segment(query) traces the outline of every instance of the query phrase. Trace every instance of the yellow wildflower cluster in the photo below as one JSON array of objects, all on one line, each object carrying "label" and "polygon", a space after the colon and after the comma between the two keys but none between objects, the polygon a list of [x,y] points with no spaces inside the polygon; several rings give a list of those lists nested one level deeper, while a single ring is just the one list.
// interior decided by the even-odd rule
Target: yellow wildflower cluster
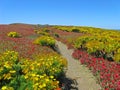
[{"label": "yellow wildflower cluster", "polygon": [[9,80],[16,74],[16,70],[13,69],[15,68],[13,68],[16,62],[17,64],[18,60],[18,53],[14,51],[7,51],[1,55],[0,56],[0,80],[3,80],[1,79],[5,80]]},{"label": "yellow wildflower cluster", "polygon": [[[114,35],[114,32],[108,33],[106,32],[102,33],[101,35],[97,34],[89,36],[87,35],[82,36],[77,38],[74,42],[74,44],[75,48],[79,48],[86,49],[88,53],[95,53],[100,54],[103,56],[107,57],[105,58],[110,58],[115,59],[113,60],[119,62],[120,60],[119,55],[120,57],[119,47],[120,49],[120,40],[117,38],[120,38],[120,36],[117,35]],[[96,55],[99,57],[100,55]],[[119,35],[120,35],[120,33],[118,33]],[[104,34],[106,33],[106,35]],[[102,55],[102,54],[105,54],[103,55]]]},{"label": "yellow wildflower cluster", "polygon": [[58,55],[54,53],[52,53],[48,54],[38,55],[36,56],[34,61],[28,60],[23,60],[22,65],[23,70],[22,71],[24,74],[25,79],[30,80],[34,81],[33,82],[33,86],[34,90],[40,89],[40,90],[42,89],[49,90],[53,89],[58,88],[59,81],[56,80],[56,76],[58,78],[63,72],[64,67],[68,66],[67,65],[67,63],[65,59]]},{"label": "yellow wildflower cluster", "polygon": [[50,36],[49,31],[48,29],[43,27],[43,28],[38,27],[36,28],[35,28],[34,32],[41,35]]},{"label": "yellow wildflower cluster", "polygon": [[114,60],[117,60],[115,61],[120,62],[120,48],[118,48],[115,55],[114,56]]},{"label": "yellow wildflower cluster", "polygon": [[45,74],[41,75],[32,73],[28,74],[24,77],[28,76],[27,77],[28,80],[32,80],[33,82],[33,89],[36,90],[52,90],[59,87],[59,85],[58,87],[59,81],[58,81],[53,77],[55,76],[49,76]]},{"label": "yellow wildflower cluster", "polygon": [[68,66],[66,60],[57,54],[56,53],[52,53],[48,54],[38,55],[34,57],[34,60],[30,60],[22,58],[20,58],[21,60],[18,59],[18,53],[13,51],[8,51],[0,55],[0,84],[1,90],[18,90],[16,89],[21,88],[21,90],[25,89],[23,90],[53,90],[59,87],[59,81],[57,80],[63,72],[64,67]]},{"label": "yellow wildflower cluster", "polygon": [[47,36],[42,36],[38,38],[33,42],[36,44],[38,44],[44,46],[54,46],[55,44],[55,39],[53,37]]},{"label": "yellow wildflower cluster", "polygon": [[14,88],[12,87],[6,86],[2,86],[1,90],[14,90]]},{"label": "yellow wildflower cluster", "polygon": [[12,37],[20,37],[20,35],[16,32],[9,32],[7,35],[7,36]]},{"label": "yellow wildflower cluster", "polygon": [[[72,40],[70,37],[69,39],[71,39],[70,43],[72,42],[75,48],[80,49],[80,48],[85,50],[89,53],[95,55],[97,57],[102,57],[109,60],[120,62],[120,52],[119,54],[118,50],[120,47],[120,31],[118,30],[114,30],[99,28],[92,27],[82,26],[54,26],[54,28],[65,31],[69,32],[73,32],[82,33],[83,36],[80,35],[80,37],[77,37],[77,39],[73,37]],[[68,40],[68,38],[66,39]]]}]

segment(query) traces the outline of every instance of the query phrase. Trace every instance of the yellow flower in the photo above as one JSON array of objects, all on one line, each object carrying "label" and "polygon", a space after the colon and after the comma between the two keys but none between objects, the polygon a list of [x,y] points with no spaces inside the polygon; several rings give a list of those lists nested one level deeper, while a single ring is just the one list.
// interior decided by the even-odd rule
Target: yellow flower
[{"label": "yellow flower", "polygon": [[40,76],[40,78],[43,78],[45,76]]},{"label": "yellow flower", "polygon": [[39,75],[35,75],[38,77],[39,77]]},{"label": "yellow flower", "polygon": [[28,71],[28,69],[23,69],[22,71],[23,73],[27,73]]},{"label": "yellow flower", "polygon": [[34,74],[30,74],[34,77],[37,76],[33,73]]},{"label": "yellow flower", "polygon": [[8,74],[4,74],[3,76],[5,81],[5,79],[7,79],[9,79],[7,80],[11,79],[11,74],[9,72]]},{"label": "yellow flower", "polygon": [[33,70],[34,70],[34,66],[30,66],[30,69]]},{"label": "yellow flower", "polygon": [[59,84],[59,81],[57,81],[57,84]]},{"label": "yellow flower", "polygon": [[2,89],[3,90],[7,90],[7,86],[3,86]]},{"label": "yellow flower", "polygon": [[38,81],[38,77],[33,78],[37,81]]},{"label": "yellow flower", "polygon": [[55,81],[57,79],[52,79]]},{"label": "yellow flower", "polygon": [[44,78],[46,75],[47,74],[43,74]]},{"label": "yellow flower", "polygon": [[37,66],[40,66],[40,63],[37,63]]},{"label": "yellow flower", "polygon": [[4,64],[4,68],[5,66],[8,70],[9,69],[11,68],[9,64],[7,62]]},{"label": "yellow flower", "polygon": [[44,82],[42,86],[45,87],[46,87],[46,84]]},{"label": "yellow flower", "polygon": [[43,86],[41,85],[39,85],[39,88],[43,88]]},{"label": "yellow flower", "polygon": [[17,71],[13,70],[8,71],[11,73],[15,73]]},{"label": "yellow flower", "polygon": [[23,76],[25,77],[26,80],[28,77],[28,75]]},{"label": "yellow flower", "polygon": [[49,79],[46,79],[46,82],[49,82]]},{"label": "yellow flower", "polygon": [[0,72],[2,72],[3,68],[0,68]]},{"label": "yellow flower", "polygon": [[55,76],[50,76],[51,79],[55,78],[53,77]]},{"label": "yellow flower", "polygon": [[39,85],[39,83],[36,83],[32,86],[35,87]]}]

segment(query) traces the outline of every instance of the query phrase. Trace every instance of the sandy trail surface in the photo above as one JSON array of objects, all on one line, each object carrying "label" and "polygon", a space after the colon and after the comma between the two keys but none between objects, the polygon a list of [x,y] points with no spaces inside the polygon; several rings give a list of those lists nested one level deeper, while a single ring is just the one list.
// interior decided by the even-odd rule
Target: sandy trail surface
[{"label": "sandy trail surface", "polygon": [[89,69],[83,65],[77,60],[74,59],[71,54],[72,54],[73,50],[74,49],[68,49],[66,45],[59,41],[56,41],[56,43],[60,52],[62,56],[66,58],[68,62],[68,68],[66,73],[66,77],[69,78],[73,79],[71,80],[76,80],[77,84],[75,87],[79,88],[77,89],[69,89],[72,90],[101,90],[101,89],[100,85],[96,83],[96,79],[95,78]]}]

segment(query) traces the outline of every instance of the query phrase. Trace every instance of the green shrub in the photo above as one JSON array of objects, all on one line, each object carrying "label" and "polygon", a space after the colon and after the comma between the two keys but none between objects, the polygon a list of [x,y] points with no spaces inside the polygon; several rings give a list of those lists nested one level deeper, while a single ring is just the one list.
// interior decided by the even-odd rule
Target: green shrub
[{"label": "green shrub", "polygon": [[43,31],[46,32],[50,32],[50,30],[46,28],[43,28]]},{"label": "green shrub", "polygon": [[72,29],[72,33],[73,32],[79,33],[81,31],[78,29]]},{"label": "green shrub", "polygon": [[55,33],[54,36],[58,38],[60,37],[59,34]]}]

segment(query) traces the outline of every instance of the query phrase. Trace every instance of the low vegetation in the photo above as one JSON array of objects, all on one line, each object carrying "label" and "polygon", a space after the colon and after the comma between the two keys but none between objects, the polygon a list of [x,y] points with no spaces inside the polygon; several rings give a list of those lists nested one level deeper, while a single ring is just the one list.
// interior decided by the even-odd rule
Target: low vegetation
[{"label": "low vegetation", "polygon": [[[78,26],[47,26],[41,27],[43,26],[28,25],[13,24],[9,25],[1,25],[0,32],[0,42],[1,40],[0,47],[0,89],[5,90],[18,90],[18,88],[22,90],[38,90],[36,89],[45,90],[53,90],[60,89],[60,83],[61,85],[60,79],[59,79],[64,72],[64,67],[67,67],[67,63],[65,59],[59,55],[52,49],[55,45],[55,40],[58,40],[68,45],[68,48],[72,48],[75,49],[74,53],[72,54],[74,58],[78,59],[81,63],[82,64],[86,65],[96,77],[99,83],[104,90],[120,90],[120,56],[120,31],[103,29],[99,28]],[[22,36],[21,38],[17,38],[15,37],[19,37]],[[22,26],[22,31],[21,29]]]},{"label": "low vegetation", "polygon": [[55,46],[55,39],[53,37],[47,36],[40,36],[42,37],[38,37],[34,42],[36,44],[38,44],[44,46],[48,46],[52,47]]},{"label": "low vegetation", "polygon": [[[2,90],[10,89],[11,90],[27,90],[25,89],[32,90],[38,90],[42,89],[51,90],[59,88],[59,81],[57,80],[61,75],[63,72],[64,67],[67,66],[66,60],[58,55],[53,53],[52,53],[45,55],[38,55],[33,59],[35,60],[31,60],[24,58],[19,58],[18,52],[12,51],[7,51],[0,55],[0,87],[2,87]],[[5,88],[7,89],[4,89]]]},{"label": "low vegetation", "polygon": [[20,34],[16,32],[9,32],[7,35],[7,36],[12,37],[20,37]]}]

